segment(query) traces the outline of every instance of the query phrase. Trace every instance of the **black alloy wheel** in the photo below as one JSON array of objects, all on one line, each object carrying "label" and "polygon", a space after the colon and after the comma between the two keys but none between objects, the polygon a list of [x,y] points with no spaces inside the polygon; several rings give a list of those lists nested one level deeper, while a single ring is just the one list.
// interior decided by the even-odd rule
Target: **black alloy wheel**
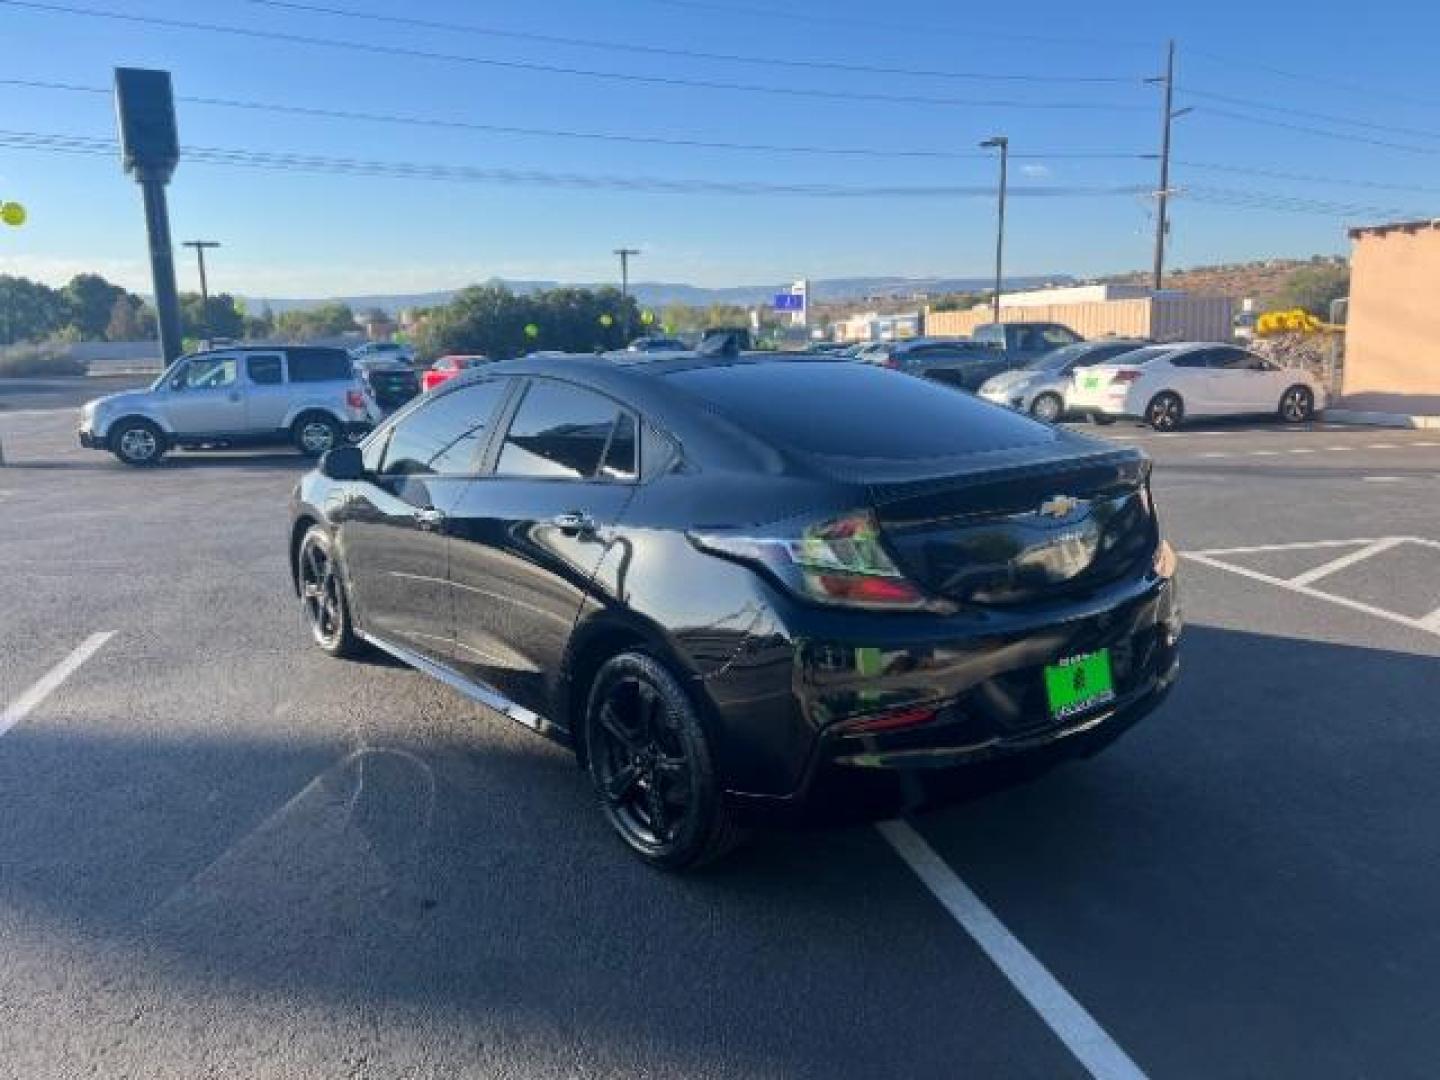
[{"label": "black alloy wheel", "polygon": [[343,657],[356,655],[360,650],[360,640],[354,633],[343,585],[328,537],[318,525],[306,532],[297,557],[297,583],[307,624],[317,645],[332,656]]},{"label": "black alloy wheel", "polygon": [[604,816],[633,852],[656,868],[683,870],[714,860],[733,847],[740,837],[723,805],[707,740],[693,706],[675,677],[650,655],[626,652],[605,663],[595,678],[587,711],[589,770]]},{"label": "black alloy wheel", "polygon": [[1175,394],[1167,391],[1156,395],[1150,402],[1146,409],[1145,420],[1154,430],[1161,432],[1171,432],[1179,427],[1184,415],[1183,405],[1180,398]]}]

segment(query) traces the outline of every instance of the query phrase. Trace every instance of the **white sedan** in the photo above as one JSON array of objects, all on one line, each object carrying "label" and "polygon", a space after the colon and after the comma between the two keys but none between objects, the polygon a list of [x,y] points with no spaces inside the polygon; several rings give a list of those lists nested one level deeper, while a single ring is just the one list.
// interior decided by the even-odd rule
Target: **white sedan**
[{"label": "white sedan", "polygon": [[1306,370],[1282,367],[1241,347],[1212,343],[1181,343],[1143,347],[1106,363],[1077,370],[1067,401],[1070,409],[1102,420],[1135,416],[1159,431],[1172,431],[1188,418],[1273,414],[1290,423],[1309,421],[1324,404],[1324,387]]}]

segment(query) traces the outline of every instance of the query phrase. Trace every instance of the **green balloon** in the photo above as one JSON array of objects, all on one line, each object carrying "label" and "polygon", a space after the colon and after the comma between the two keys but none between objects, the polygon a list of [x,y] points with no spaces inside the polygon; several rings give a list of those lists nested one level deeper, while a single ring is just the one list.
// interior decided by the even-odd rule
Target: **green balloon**
[{"label": "green balloon", "polygon": [[524,332],[527,337],[533,339],[538,337],[540,332],[538,325],[531,323],[524,326]]},{"label": "green balloon", "polygon": [[27,218],[27,212],[22,204],[10,200],[0,205],[0,219],[7,225],[14,227],[22,226]]},{"label": "green balloon", "polygon": [[614,319],[609,313],[604,313],[598,318],[601,325],[608,328],[613,325]]}]

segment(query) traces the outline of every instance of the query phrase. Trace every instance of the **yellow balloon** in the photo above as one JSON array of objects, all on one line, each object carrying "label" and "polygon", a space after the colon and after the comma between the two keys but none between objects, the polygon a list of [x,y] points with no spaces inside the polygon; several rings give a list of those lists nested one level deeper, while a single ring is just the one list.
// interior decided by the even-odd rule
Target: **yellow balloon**
[{"label": "yellow balloon", "polygon": [[15,202],[4,202],[0,207],[0,219],[7,225],[14,227],[22,226],[27,219],[27,212],[22,204]]},{"label": "yellow balloon", "polygon": [[651,311],[647,310],[641,313],[641,320],[644,324],[649,325],[653,324],[655,320],[655,314]]},{"label": "yellow balloon", "polygon": [[613,317],[608,313],[604,313],[598,318],[601,325],[608,328],[613,324]]}]

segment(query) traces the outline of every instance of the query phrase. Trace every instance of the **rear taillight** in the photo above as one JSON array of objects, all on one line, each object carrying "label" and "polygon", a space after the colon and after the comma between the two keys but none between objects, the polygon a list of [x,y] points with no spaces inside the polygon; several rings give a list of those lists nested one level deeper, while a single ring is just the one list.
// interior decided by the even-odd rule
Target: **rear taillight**
[{"label": "rear taillight", "polygon": [[346,391],[346,403],[349,408],[362,411],[365,407],[365,396],[361,390],[351,389]]},{"label": "rear taillight", "polygon": [[1139,379],[1142,373],[1138,370],[1124,370],[1116,372],[1112,377],[1110,385],[1121,385],[1131,383]]},{"label": "rear taillight", "polygon": [[896,610],[915,610],[932,606],[930,600],[899,571],[882,544],[879,529],[871,512],[861,511],[827,521],[804,523],[784,522],[760,532],[703,531],[690,534],[693,542],[703,550],[760,566],[794,592],[810,600],[833,605]]}]

